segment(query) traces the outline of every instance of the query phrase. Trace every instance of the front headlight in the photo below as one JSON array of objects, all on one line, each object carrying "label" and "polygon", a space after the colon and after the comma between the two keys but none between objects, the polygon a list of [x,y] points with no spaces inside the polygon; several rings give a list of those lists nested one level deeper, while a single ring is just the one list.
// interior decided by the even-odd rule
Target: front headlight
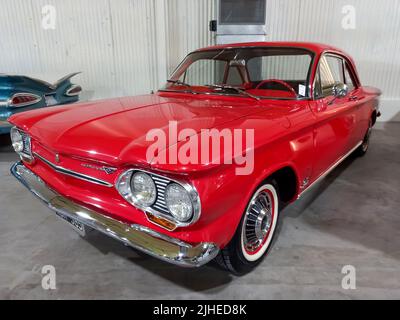
[{"label": "front headlight", "polygon": [[132,177],[131,182],[131,188],[132,196],[134,203],[140,206],[148,207],[152,205],[155,201],[157,196],[156,187],[152,178],[148,174],[140,172],[136,172]]},{"label": "front headlight", "polygon": [[194,186],[184,181],[174,180],[170,178],[150,172],[137,169],[129,169],[121,174],[116,183],[116,188],[121,196],[132,205],[145,212],[146,216],[149,221],[162,227],[170,231],[178,227],[186,227],[194,224],[200,218],[201,210],[201,204],[199,195]]},{"label": "front headlight", "polygon": [[19,153],[23,152],[24,148],[24,142],[23,137],[19,130],[17,128],[13,127],[10,134],[11,136],[12,145],[15,151],[15,152]]},{"label": "front headlight", "polygon": [[183,186],[173,183],[167,186],[166,193],[166,205],[170,212],[177,221],[182,222],[187,222],[192,218],[193,214],[193,206],[188,192]]},{"label": "front headlight", "polygon": [[16,153],[25,161],[31,164],[34,160],[32,155],[31,144],[31,139],[29,135],[15,127],[14,126],[11,130],[10,134],[12,143],[12,145]]}]

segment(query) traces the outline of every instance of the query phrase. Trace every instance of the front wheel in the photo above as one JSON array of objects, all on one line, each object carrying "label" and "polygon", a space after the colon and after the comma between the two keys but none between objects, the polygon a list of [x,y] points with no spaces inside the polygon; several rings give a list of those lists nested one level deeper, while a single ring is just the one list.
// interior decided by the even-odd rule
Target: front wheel
[{"label": "front wheel", "polygon": [[226,269],[237,275],[242,275],[247,273],[256,267],[263,259],[267,254],[272,245],[278,226],[280,205],[277,184],[273,181],[268,181],[256,190],[245,211],[240,224],[231,242],[223,249],[217,258],[217,262]]}]

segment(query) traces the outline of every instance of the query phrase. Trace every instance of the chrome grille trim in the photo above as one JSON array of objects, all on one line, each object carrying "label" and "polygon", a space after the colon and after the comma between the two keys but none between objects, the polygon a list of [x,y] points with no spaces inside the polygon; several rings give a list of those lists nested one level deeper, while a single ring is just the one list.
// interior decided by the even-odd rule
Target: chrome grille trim
[{"label": "chrome grille trim", "polygon": [[[152,207],[158,210],[162,213],[169,215],[169,212],[167,208],[163,208],[157,205],[153,205]],[[170,215],[169,218],[171,218]]]},{"label": "chrome grille trim", "polygon": [[87,175],[70,170],[54,164],[48,160],[36,153],[34,153],[34,156],[38,158],[53,169],[55,171],[59,173],[73,177],[84,181],[103,186],[111,188],[114,185],[110,183]]},{"label": "chrome grille trim", "polygon": [[24,148],[22,152],[23,153],[29,156],[31,156],[31,140],[29,135],[28,135],[24,132],[20,131],[20,132],[22,136]]},{"label": "chrome grille trim", "polygon": [[[149,171],[138,169],[129,169],[122,173],[118,179],[115,186],[120,195],[132,205],[146,213],[149,213],[157,217],[163,218],[173,223],[178,227],[187,227],[193,224],[199,220],[201,213],[201,203],[199,195],[194,186],[185,181],[165,177]],[[153,205],[146,207],[141,207],[132,203],[119,188],[122,179],[133,176],[132,175],[137,172],[142,172],[148,174],[152,179],[156,186],[157,197]],[[175,219],[169,211],[166,204],[165,194],[167,186],[172,183],[180,184],[189,194],[193,205],[193,216],[191,220],[187,222],[180,222]]]},{"label": "chrome grille trim", "polygon": [[154,175],[151,175],[152,178],[156,186],[157,192],[157,197],[155,203],[151,206],[154,208],[164,214],[171,216],[171,215],[167,207],[165,199],[165,192],[166,188],[172,181],[165,179],[159,177]]}]

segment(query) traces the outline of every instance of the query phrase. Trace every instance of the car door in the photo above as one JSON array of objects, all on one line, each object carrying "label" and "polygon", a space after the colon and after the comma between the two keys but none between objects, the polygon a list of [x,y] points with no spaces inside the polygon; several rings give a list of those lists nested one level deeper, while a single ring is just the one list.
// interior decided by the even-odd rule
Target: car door
[{"label": "car door", "polygon": [[364,112],[369,109],[363,107],[366,102],[366,96],[359,82],[355,71],[352,66],[349,62],[345,60],[344,63],[344,77],[345,83],[348,87],[349,91],[348,98],[349,102],[349,106],[355,114],[356,124],[355,123],[354,133],[351,138],[349,142],[349,149],[351,150],[358,143],[363,139],[366,133],[367,129],[369,125],[370,116],[368,112]]},{"label": "car door", "polygon": [[357,119],[357,102],[351,100],[349,95],[342,98],[334,98],[333,90],[336,85],[345,83],[344,62],[343,57],[332,54],[324,54],[320,59],[315,79],[314,90],[314,99],[311,103],[312,109],[316,117],[316,123],[314,129],[314,145],[316,156],[314,160],[313,179],[317,178],[330,168],[345,155],[348,153],[354,143]]}]

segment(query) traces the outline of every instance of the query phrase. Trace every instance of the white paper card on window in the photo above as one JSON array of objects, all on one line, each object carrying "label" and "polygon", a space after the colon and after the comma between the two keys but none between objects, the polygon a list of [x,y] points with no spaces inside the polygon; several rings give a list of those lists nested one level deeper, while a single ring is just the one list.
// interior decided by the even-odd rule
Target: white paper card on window
[{"label": "white paper card on window", "polygon": [[307,96],[306,95],[306,86],[302,85],[301,83],[299,86],[299,95],[303,97]]}]

